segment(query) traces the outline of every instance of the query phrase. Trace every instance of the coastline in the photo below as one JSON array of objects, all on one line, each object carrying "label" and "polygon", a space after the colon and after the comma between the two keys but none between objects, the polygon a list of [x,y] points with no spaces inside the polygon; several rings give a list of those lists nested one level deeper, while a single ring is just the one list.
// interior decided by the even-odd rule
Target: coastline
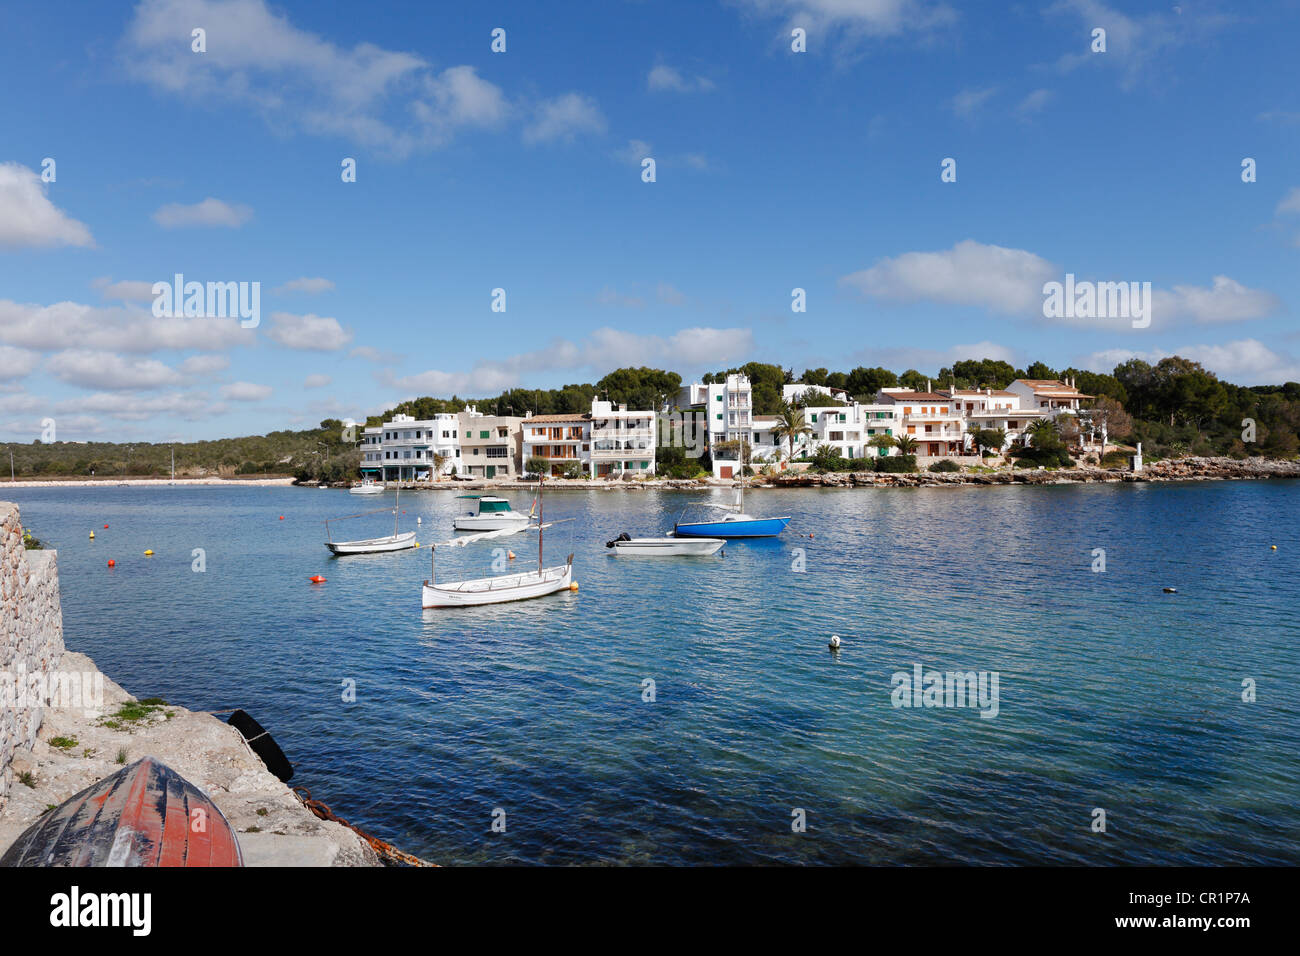
[{"label": "coastline", "polygon": [[[895,473],[873,472],[790,472],[773,476],[756,475],[742,482],[747,488],[792,488],[895,487],[1030,484],[1120,483],[1300,478],[1300,460],[1254,458],[1192,457],[1149,462],[1141,472],[1086,466],[1051,470],[998,468],[983,471]],[[98,478],[33,479],[0,484],[0,489],[71,487],[150,487],[157,486],[296,487],[318,489],[323,485],[289,478],[127,478]],[[704,488],[733,488],[742,483],[736,480],[708,478],[690,479],[654,478],[634,480],[578,479],[552,479],[547,487],[552,490],[644,491],[648,490],[697,491]],[[401,482],[402,490],[470,492],[488,490],[529,490],[536,487],[535,481],[478,479],[429,483]],[[341,490],[351,486],[347,484],[324,484],[328,488]]]}]

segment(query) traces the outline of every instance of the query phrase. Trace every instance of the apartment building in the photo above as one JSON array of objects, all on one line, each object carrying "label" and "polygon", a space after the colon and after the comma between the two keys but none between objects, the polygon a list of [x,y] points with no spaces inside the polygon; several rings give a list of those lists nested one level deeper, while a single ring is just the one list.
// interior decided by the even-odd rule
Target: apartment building
[{"label": "apartment building", "polygon": [[459,466],[458,415],[449,413],[438,413],[432,419],[418,420],[409,415],[399,414],[381,425],[365,427],[361,443],[362,459],[360,469],[363,475],[383,481],[409,481],[432,480],[436,467],[439,474],[449,474]]},{"label": "apartment building", "polygon": [[990,430],[1001,429],[1007,434],[1003,449],[1008,447],[1022,436],[1027,425],[1039,416],[1027,409],[1021,407],[1021,397],[1015,392],[1008,390],[975,389],[940,390],[940,394],[950,397],[954,406],[965,419],[967,435],[966,450],[971,454],[975,453],[971,432],[975,430]]},{"label": "apartment building", "polygon": [[932,392],[927,388],[924,392],[903,388],[884,388],[877,393],[877,404],[895,409],[900,430],[896,434],[907,435],[916,441],[916,455],[924,457],[934,457],[960,455],[964,453],[966,438],[965,421],[954,399],[940,392]]},{"label": "apartment building", "polygon": [[590,412],[531,416],[523,420],[522,430],[523,462],[540,459],[547,461],[547,474],[561,475],[576,463],[582,473],[594,477],[616,478],[626,475],[653,475],[655,471],[655,412],[647,410],[628,410],[626,406],[593,399]]},{"label": "apartment building", "polygon": [[1061,414],[1077,414],[1082,400],[1095,397],[1077,391],[1073,377],[1069,381],[1017,379],[1008,386],[1008,391],[1019,398],[1021,408],[1033,413],[1037,417],[1049,417],[1054,418]]},{"label": "apartment building", "polygon": [[522,424],[526,419],[518,416],[499,416],[482,414],[472,405],[458,415],[459,444],[460,452],[458,474],[483,478],[518,478],[522,473],[522,448],[521,444]]},{"label": "apartment building", "polygon": [[740,374],[729,374],[724,382],[707,384],[695,383],[683,386],[679,392],[677,407],[681,409],[693,409],[704,413],[707,422],[708,444],[711,450],[718,442],[743,440],[753,442],[753,413],[752,386],[747,376]]}]

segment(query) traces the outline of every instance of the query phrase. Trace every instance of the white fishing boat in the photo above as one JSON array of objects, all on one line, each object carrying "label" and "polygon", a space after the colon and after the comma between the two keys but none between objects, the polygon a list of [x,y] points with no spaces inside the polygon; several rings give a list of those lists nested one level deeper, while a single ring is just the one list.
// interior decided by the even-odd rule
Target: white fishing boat
[{"label": "white fishing boat", "polygon": [[633,538],[624,534],[606,544],[616,555],[633,556],[673,556],[677,555],[700,556],[714,555],[725,546],[727,540],[719,538],[679,538],[675,537]]},{"label": "white fishing boat", "polygon": [[467,500],[473,502],[473,510],[456,517],[453,522],[453,529],[467,531],[487,531],[526,527],[530,520],[530,516],[513,511],[509,502],[505,499],[488,495],[460,495],[457,500]]},{"label": "white fishing boat", "polygon": [[385,490],[383,485],[375,482],[372,478],[365,477],[360,484],[354,485],[349,489],[351,494],[363,495],[380,494]]},{"label": "white fishing boat", "polygon": [[398,532],[400,496],[400,487],[392,510],[394,517],[393,534],[373,538],[334,542],[330,534],[329,526],[331,521],[346,520],[389,511],[389,509],[382,509],[326,520],[327,539],[326,546],[334,555],[350,555],[398,551],[416,547],[416,531]]},{"label": "white fishing boat", "polygon": [[525,600],[577,588],[572,579],[573,554],[569,554],[565,564],[543,568],[543,553],[545,524],[541,520],[541,482],[539,482],[537,502],[539,518],[537,527],[539,539],[537,569],[533,571],[443,583],[436,583],[436,546],[431,547],[431,578],[422,584],[422,607],[426,609],[475,606]]}]

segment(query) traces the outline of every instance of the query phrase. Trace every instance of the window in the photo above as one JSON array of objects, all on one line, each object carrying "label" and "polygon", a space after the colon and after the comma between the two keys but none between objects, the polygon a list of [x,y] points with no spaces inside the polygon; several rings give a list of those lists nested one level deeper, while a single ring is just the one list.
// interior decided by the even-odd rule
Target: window
[{"label": "window", "polygon": [[722,413],[718,413],[715,417],[719,420],[722,420],[723,416]]},{"label": "window", "polygon": [[480,430],[479,435],[479,439],[488,439],[490,434],[489,430]]},{"label": "window", "polygon": [[486,449],[486,457],[499,458],[504,458],[508,457],[508,448],[498,446],[496,447],[490,447]]}]

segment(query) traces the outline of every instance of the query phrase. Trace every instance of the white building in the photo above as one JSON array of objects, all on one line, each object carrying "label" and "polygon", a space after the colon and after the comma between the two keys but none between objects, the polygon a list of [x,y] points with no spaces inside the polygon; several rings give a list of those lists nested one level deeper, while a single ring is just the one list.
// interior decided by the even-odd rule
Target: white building
[{"label": "white building", "polygon": [[457,432],[457,414],[440,413],[427,420],[417,420],[408,415],[398,414],[382,425],[366,427],[363,431],[361,473],[383,481],[432,480],[434,467],[441,455],[440,474],[449,474],[460,463],[460,450]]},{"label": "white building", "polygon": [[522,456],[526,471],[533,458],[546,460],[548,475],[560,475],[576,464],[581,473],[594,477],[618,478],[627,475],[653,475],[655,471],[655,412],[647,410],[628,410],[626,406],[593,399],[590,412],[531,416],[522,421]]},{"label": "white building", "polygon": [[965,419],[958,409],[954,400],[943,393],[902,388],[883,388],[877,394],[877,403],[894,408],[900,430],[895,435],[907,435],[916,441],[916,455],[920,457],[938,457],[964,454],[966,435]]},{"label": "white building", "polygon": [[967,439],[964,446],[968,454],[975,454],[975,449],[971,434],[973,430],[992,430],[1001,429],[1007,434],[1002,449],[1008,448],[1022,436],[1027,425],[1038,417],[1037,413],[1021,406],[1021,397],[1018,393],[1008,390],[974,389],[952,389],[939,392],[951,399],[954,407],[965,419]]},{"label": "white building", "polygon": [[[793,447],[795,460],[809,458],[821,445],[828,445],[837,455],[848,459],[885,456],[896,453],[892,447],[875,448],[869,443],[877,436],[894,436],[900,432],[901,420],[899,409],[895,405],[883,404],[866,405],[853,402],[844,406],[820,406],[801,409],[804,419],[811,431],[796,437]],[[755,416],[752,460],[756,462],[776,462],[790,458],[791,445],[788,437],[776,434],[780,420],[778,416]]]},{"label": "white building", "polygon": [[1033,413],[1037,417],[1047,417],[1054,418],[1061,414],[1077,414],[1081,400],[1095,397],[1078,392],[1073,379],[1069,381],[1016,379],[1008,387],[1008,391],[1018,396],[1021,408]]},{"label": "white building", "polygon": [[796,404],[800,402],[808,391],[819,392],[829,395],[834,400],[847,403],[851,401],[849,394],[846,390],[824,386],[816,386],[800,382],[782,385],[782,400],[788,404]]}]

